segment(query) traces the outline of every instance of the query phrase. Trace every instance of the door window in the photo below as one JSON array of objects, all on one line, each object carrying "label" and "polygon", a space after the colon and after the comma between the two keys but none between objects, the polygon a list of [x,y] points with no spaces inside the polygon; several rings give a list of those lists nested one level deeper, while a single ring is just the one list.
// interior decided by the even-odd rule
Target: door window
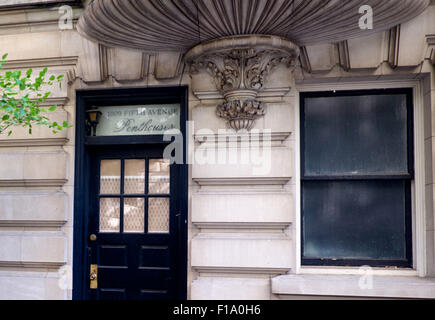
[{"label": "door window", "polygon": [[100,162],[99,229],[100,233],[169,233],[170,201],[170,161],[163,159],[109,159]]}]

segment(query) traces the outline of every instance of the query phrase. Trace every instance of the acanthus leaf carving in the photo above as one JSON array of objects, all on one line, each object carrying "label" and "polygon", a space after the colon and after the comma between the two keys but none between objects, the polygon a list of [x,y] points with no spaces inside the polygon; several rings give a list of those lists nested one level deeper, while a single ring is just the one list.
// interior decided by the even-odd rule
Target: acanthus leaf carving
[{"label": "acanthus leaf carving", "polygon": [[293,46],[288,51],[281,48],[277,49],[272,46],[269,48],[260,47],[258,48],[254,47],[232,48],[228,48],[225,50],[219,50],[200,55],[189,61],[192,74],[199,72],[201,69],[205,69],[213,78],[215,82],[217,90],[224,96],[225,102],[217,107],[217,115],[226,120],[230,127],[237,131],[243,129],[251,130],[255,120],[263,116],[266,111],[263,103],[257,100],[258,93],[263,89],[267,78],[278,65],[284,64],[288,67],[292,66],[299,53]]},{"label": "acanthus leaf carving", "polygon": [[227,120],[230,127],[237,131],[244,129],[249,131],[252,127],[255,120],[259,118],[265,114],[264,104],[259,101],[251,99],[247,99],[243,100],[233,100],[223,103],[218,106],[216,111],[218,116]]}]

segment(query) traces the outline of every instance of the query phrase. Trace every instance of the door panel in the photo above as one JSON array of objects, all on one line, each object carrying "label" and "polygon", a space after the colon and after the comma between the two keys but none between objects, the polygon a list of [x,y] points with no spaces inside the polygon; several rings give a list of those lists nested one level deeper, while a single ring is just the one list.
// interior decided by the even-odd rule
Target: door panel
[{"label": "door panel", "polygon": [[[89,239],[88,244],[88,265],[98,265],[98,289],[88,289],[88,294],[90,299],[119,300],[129,299],[140,300],[158,300],[177,299],[177,290],[177,271],[179,267],[177,237],[179,232],[177,190],[179,190],[178,165],[170,165],[169,161],[162,159],[163,146],[136,147],[112,147],[93,151],[91,157],[91,182],[89,199],[88,224]],[[91,235],[95,235],[96,239],[92,242]],[[90,280],[88,280],[88,288],[90,288]]]}]

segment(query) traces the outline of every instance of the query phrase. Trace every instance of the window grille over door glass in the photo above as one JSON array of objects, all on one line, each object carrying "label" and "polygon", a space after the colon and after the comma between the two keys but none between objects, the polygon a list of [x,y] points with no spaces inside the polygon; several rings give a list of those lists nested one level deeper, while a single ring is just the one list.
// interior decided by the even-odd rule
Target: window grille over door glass
[{"label": "window grille over door glass", "polygon": [[144,223],[145,203],[144,198],[124,198],[124,232],[129,233],[144,233]]},{"label": "window grille over door glass", "polygon": [[120,198],[100,198],[100,232],[107,233],[120,232]]},{"label": "window grille over door glass", "polygon": [[100,194],[120,194],[121,178],[121,160],[101,160],[101,177],[100,190]]},{"label": "window grille over door glass", "polygon": [[125,165],[124,194],[145,194],[145,160],[125,160]]},{"label": "window grille over door glass", "polygon": [[[170,162],[163,159],[116,159],[114,160],[101,160],[100,169],[100,217],[99,221],[101,233],[169,233],[170,213]],[[148,182],[148,188],[144,188]]]},{"label": "window grille over door glass", "polygon": [[361,92],[315,93],[301,94],[301,134],[302,226],[302,265],[342,265],[357,266],[362,265],[412,267],[411,206],[411,184],[414,173],[413,163],[412,102],[412,91],[407,89]]},{"label": "window grille over door glass", "polygon": [[149,198],[148,215],[148,229],[149,233],[169,233],[169,213],[170,203],[169,198]]},{"label": "window grille over door glass", "polygon": [[149,194],[170,194],[170,164],[169,160],[163,159],[151,159],[149,166]]}]

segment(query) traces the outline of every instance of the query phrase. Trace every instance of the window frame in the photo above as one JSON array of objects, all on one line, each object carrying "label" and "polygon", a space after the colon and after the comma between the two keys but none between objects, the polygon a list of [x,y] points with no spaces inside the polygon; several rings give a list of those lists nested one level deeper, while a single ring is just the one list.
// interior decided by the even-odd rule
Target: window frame
[{"label": "window frame", "polygon": [[[300,261],[301,267],[311,267],[315,266],[322,267],[359,267],[367,265],[373,267],[385,267],[414,268],[413,227],[413,186],[415,182],[415,147],[414,143],[415,139],[414,122],[415,105],[414,100],[414,89],[409,87],[402,88],[372,89],[354,89],[335,91],[322,91],[300,92],[299,122],[300,176],[299,182],[300,194]],[[322,97],[358,96],[367,95],[387,95],[389,94],[405,94],[407,102],[407,148],[408,174],[387,175],[360,175],[354,176],[350,175],[312,176],[305,176],[305,130],[304,126],[305,114],[305,101],[307,98]],[[384,180],[400,180],[405,182],[405,226],[406,258],[402,260],[354,259],[309,258],[304,258],[304,250],[303,195],[303,181],[369,181],[371,180],[379,181]]]}]

